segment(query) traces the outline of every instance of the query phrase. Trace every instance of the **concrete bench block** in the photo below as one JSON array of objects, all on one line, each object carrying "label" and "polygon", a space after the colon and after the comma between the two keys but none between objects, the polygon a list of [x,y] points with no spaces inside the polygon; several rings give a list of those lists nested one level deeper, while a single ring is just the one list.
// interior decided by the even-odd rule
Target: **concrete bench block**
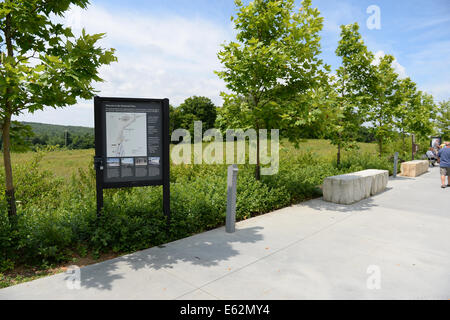
[{"label": "concrete bench block", "polygon": [[428,172],[429,166],[429,162],[426,160],[414,160],[416,161],[411,161],[402,163],[401,166],[401,176],[410,177],[416,177]]},{"label": "concrete bench block", "polygon": [[330,202],[347,205],[355,203],[374,195],[375,195],[385,190],[387,186],[390,172],[382,170],[366,170],[363,171],[342,175],[330,177],[326,178],[323,185],[323,190],[324,200]]},{"label": "concrete bench block", "polygon": [[323,187],[324,200],[327,201],[339,204],[343,204],[347,205],[355,203],[363,199],[370,197],[372,183],[372,179],[369,177],[365,177],[352,174],[348,174],[344,175],[336,176],[326,178],[324,182]]},{"label": "concrete bench block", "polygon": [[372,169],[368,170],[357,172],[354,174],[365,177],[370,177],[372,178],[371,187],[371,196],[377,195],[385,190],[388,184],[389,178],[389,171],[385,170],[379,170]]}]

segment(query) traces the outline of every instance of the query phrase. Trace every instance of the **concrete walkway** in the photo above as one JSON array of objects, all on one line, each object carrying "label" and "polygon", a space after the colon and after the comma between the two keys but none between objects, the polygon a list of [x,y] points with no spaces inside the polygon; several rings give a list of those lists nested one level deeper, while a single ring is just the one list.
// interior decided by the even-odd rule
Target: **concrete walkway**
[{"label": "concrete walkway", "polygon": [[163,248],[155,248],[80,269],[81,282],[79,290],[68,285],[70,276],[62,274],[0,290],[0,299],[367,299],[450,299],[450,189],[440,189],[439,168],[432,168],[429,173],[415,179],[405,178],[391,179],[387,191],[375,197],[350,206],[334,205],[318,199],[239,223],[235,234],[229,235],[221,228],[168,244]]}]

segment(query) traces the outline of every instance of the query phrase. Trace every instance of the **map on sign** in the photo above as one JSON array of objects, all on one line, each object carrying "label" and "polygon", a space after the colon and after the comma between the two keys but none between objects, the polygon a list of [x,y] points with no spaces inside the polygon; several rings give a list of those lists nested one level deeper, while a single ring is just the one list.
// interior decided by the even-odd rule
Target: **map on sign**
[{"label": "map on sign", "polygon": [[147,156],[147,118],[145,113],[133,113],[111,112],[106,112],[106,128],[107,142],[106,140],[107,157],[143,157]]}]

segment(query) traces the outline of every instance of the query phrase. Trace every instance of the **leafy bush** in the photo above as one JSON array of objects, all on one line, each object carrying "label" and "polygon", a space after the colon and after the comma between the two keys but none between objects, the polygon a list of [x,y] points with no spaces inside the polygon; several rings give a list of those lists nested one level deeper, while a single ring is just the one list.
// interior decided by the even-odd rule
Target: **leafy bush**
[{"label": "leafy bush", "polygon": [[14,237],[12,228],[7,216],[7,211],[5,206],[6,204],[2,202],[0,214],[0,273],[8,270],[14,267],[12,251],[12,247],[13,237]]},{"label": "leafy bush", "polygon": [[393,173],[393,159],[391,162],[391,157],[387,157],[385,156],[381,157],[369,154],[356,154],[348,157],[344,159],[341,163],[341,169],[346,172],[353,172],[370,169],[375,169],[388,170],[390,175],[394,174]]},{"label": "leafy bush", "polygon": [[[162,213],[162,206],[161,208],[162,196],[160,190],[154,190],[159,188],[143,188],[131,190],[123,189],[109,192],[105,192],[106,205],[103,212],[92,231],[92,236],[90,240],[90,244],[93,249],[100,252],[111,249],[115,252],[130,252],[139,250],[160,244],[165,241],[165,218]],[[93,208],[94,213],[97,209]]]},{"label": "leafy bush", "polygon": [[291,198],[291,203],[293,203],[320,196],[321,195],[321,191],[319,187],[327,176],[338,174],[339,170],[333,167],[330,162],[328,162],[316,157],[309,152],[296,156],[287,158],[281,163],[279,173],[273,176],[264,177],[263,181],[270,186],[274,188],[278,188],[283,187],[290,196]]}]

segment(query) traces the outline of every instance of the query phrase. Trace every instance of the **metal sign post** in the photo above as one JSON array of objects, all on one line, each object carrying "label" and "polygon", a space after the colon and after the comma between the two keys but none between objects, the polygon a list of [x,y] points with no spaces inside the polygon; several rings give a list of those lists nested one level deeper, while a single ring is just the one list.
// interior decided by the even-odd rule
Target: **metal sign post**
[{"label": "metal sign post", "polygon": [[228,169],[227,190],[228,188],[227,197],[227,203],[226,226],[226,233],[235,233],[236,213],[236,199],[237,185],[238,165],[230,165]]},{"label": "metal sign post", "polygon": [[170,221],[170,180],[169,99],[136,99],[95,97],[94,101],[95,107],[95,154],[94,163],[96,171],[97,206],[97,215],[101,214],[103,207],[103,189],[132,187],[163,186],[163,210],[169,225]]},{"label": "metal sign post", "polygon": [[397,152],[395,152],[394,157],[394,166],[393,177],[395,178],[397,177],[398,169],[398,161],[399,153]]}]

